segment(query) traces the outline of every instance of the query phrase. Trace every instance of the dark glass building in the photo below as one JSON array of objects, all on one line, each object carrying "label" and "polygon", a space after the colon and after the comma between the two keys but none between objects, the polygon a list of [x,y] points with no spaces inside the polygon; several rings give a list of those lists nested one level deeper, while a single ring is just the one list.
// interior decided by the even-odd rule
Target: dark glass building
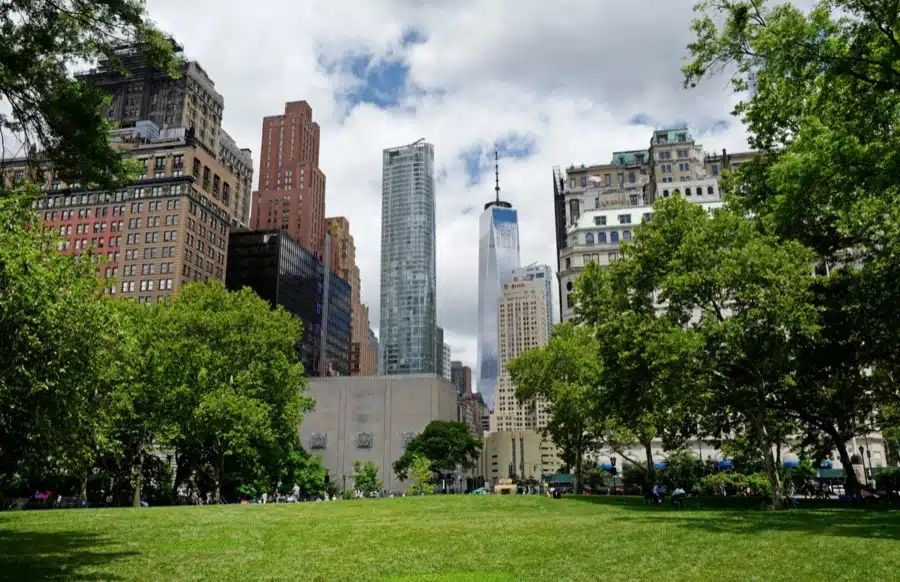
[{"label": "dark glass building", "polygon": [[[285,232],[274,230],[250,231],[241,230],[230,233],[226,277],[226,286],[234,291],[248,286],[272,305],[280,305],[303,321],[303,337],[298,348],[308,376],[349,375],[348,357],[351,333],[351,286],[314,257]],[[321,361],[322,336],[326,336],[325,363]],[[329,276],[327,287],[324,278],[326,271]]]}]

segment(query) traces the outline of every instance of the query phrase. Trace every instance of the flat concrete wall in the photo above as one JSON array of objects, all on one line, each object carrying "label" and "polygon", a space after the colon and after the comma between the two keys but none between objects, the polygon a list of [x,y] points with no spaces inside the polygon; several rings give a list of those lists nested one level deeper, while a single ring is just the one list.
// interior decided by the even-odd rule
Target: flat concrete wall
[{"label": "flat concrete wall", "polygon": [[453,421],[457,420],[457,403],[456,388],[450,381],[435,375],[411,375],[407,376],[352,376],[320,378],[310,378],[308,393],[316,402],[315,409],[306,414],[300,428],[302,444],[309,453],[320,456],[333,481],[343,488],[352,488],[354,484],[353,462],[357,460],[377,462],[386,491],[399,493],[408,486],[396,478],[391,466],[405,451],[405,441],[420,433],[431,420]]}]

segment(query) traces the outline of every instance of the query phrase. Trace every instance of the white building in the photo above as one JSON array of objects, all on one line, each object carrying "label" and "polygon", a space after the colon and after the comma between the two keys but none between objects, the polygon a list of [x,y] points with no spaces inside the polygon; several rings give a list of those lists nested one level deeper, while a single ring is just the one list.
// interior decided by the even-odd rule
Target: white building
[{"label": "white building", "polygon": [[535,263],[519,268],[513,271],[512,281],[534,281],[543,295],[546,304],[548,337],[552,331],[553,323],[553,308],[552,271],[549,266]]}]

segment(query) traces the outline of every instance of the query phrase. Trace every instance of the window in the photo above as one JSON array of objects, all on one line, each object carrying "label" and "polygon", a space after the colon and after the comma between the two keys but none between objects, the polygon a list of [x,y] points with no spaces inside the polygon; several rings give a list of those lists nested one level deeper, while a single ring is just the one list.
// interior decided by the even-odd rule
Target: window
[{"label": "window", "polygon": [[159,232],[157,231],[155,232],[149,232],[145,233],[145,243],[158,242],[159,240]]},{"label": "window", "polygon": [[150,291],[154,290],[154,281],[152,280],[141,280],[140,285],[140,290],[143,291]]},{"label": "window", "polygon": [[604,226],[607,224],[606,221],[606,217],[604,216],[595,216],[594,219],[594,224],[598,226]]},{"label": "window", "polygon": [[614,244],[618,243],[619,241],[619,233],[616,231],[612,231],[610,234],[610,242]]},{"label": "window", "polygon": [[155,166],[154,166],[156,170],[161,170],[165,168],[165,158],[161,157],[156,157],[155,160]]},{"label": "window", "polygon": [[587,178],[586,176],[582,176],[580,179],[580,186],[583,188],[587,186]]},{"label": "window", "polygon": [[147,248],[149,249],[144,249],[143,257],[145,260],[154,259],[156,258],[156,249],[154,248]]},{"label": "window", "polygon": [[585,244],[588,245],[593,245],[594,243],[594,235],[591,233],[587,233],[585,237]]},{"label": "window", "polygon": [[160,266],[160,272],[161,274],[165,274],[172,273],[173,271],[173,263],[161,263]]},{"label": "window", "polygon": [[174,231],[165,231],[164,236],[164,241],[167,242],[175,242],[177,239],[177,231],[172,230]]},{"label": "window", "polygon": [[618,184],[620,185],[624,185],[625,180],[624,177],[624,173],[618,173],[617,177],[618,179]]},{"label": "window", "polygon": [[631,215],[629,214],[623,214],[618,216],[618,223],[621,224],[631,224]]},{"label": "window", "polygon": [[177,215],[167,215],[166,218],[165,224],[168,226],[177,225],[179,222],[179,216]]},{"label": "window", "polygon": [[630,172],[628,176],[628,180],[630,184],[634,184],[636,180],[636,177],[634,173],[632,172]]},{"label": "window", "polygon": [[155,264],[151,263],[147,264],[143,264],[142,267],[141,271],[142,275],[150,275],[155,274]]},{"label": "window", "polygon": [[144,211],[144,204],[143,202],[140,202],[136,203],[132,203],[131,206],[131,213],[140,213]]},{"label": "window", "polygon": [[200,172],[201,164],[199,160],[195,159],[193,161],[193,170],[192,172],[194,177],[198,179],[200,178]]},{"label": "window", "polygon": [[707,190],[707,194],[709,195],[713,195],[714,194],[714,190],[713,186],[708,186]]},{"label": "window", "polygon": [[608,262],[611,263],[616,261],[618,257],[618,253],[616,252],[609,252],[608,255]]},{"label": "window", "polygon": [[643,216],[643,221],[647,222],[651,222],[652,220],[652,213],[644,213]]},{"label": "window", "polygon": [[184,158],[183,154],[178,154],[180,155],[175,155],[173,158],[173,168],[183,168],[184,164]]},{"label": "window", "polygon": [[718,176],[719,174],[719,167],[717,164],[713,164],[715,165],[712,165],[712,175],[714,176]]},{"label": "window", "polygon": [[686,172],[686,171],[690,171],[690,164],[687,162],[682,162],[684,163],[679,163],[679,171]]},{"label": "window", "polygon": [[227,203],[229,201],[230,197],[230,185],[227,183],[223,183],[222,188],[222,198],[223,202]]},{"label": "window", "polygon": [[629,230],[624,230],[622,233],[622,237],[624,241],[630,241],[631,239],[631,231]]},{"label": "window", "polygon": [[607,237],[605,232],[598,232],[597,235],[597,240],[598,244],[606,244],[607,242]]},{"label": "window", "polygon": [[133,292],[135,288],[135,282],[133,281],[125,281],[122,285],[122,292],[125,293],[129,292]]},{"label": "window", "polygon": [[685,190],[685,194],[686,196],[690,196],[692,195],[692,191],[690,187],[686,187]]},{"label": "window", "polygon": [[565,261],[566,269],[570,269],[571,267],[571,258],[569,257],[567,257]]}]

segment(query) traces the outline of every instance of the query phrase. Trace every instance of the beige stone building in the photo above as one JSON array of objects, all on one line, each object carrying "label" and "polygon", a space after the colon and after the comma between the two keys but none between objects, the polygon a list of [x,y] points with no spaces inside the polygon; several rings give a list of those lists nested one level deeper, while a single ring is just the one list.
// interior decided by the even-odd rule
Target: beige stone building
[{"label": "beige stone building", "polygon": [[516,430],[492,433],[485,438],[483,451],[478,470],[485,478],[486,485],[496,485],[501,479],[516,477],[519,481],[532,479],[541,482],[543,476],[550,475],[558,472],[560,465],[555,445],[535,430]]},{"label": "beige stone building", "polygon": [[306,414],[300,427],[301,440],[306,451],[321,457],[331,479],[343,488],[352,488],[354,483],[353,461],[374,461],[379,467],[385,491],[398,493],[404,491],[408,485],[397,479],[391,466],[403,454],[406,444],[421,432],[432,420],[457,421],[457,395],[455,386],[449,381],[436,375],[423,374],[399,376],[354,376],[311,378],[309,382],[309,394],[315,401],[315,408]]},{"label": "beige stone building", "polygon": [[348,355],[350,374],[368,376],[375,375],[377,370],[377,354],[369,343],[369,307],[361,302],[361,282],[360,271],[356,263],[354,239],[350,231],[349,221],[344,217],[326,218],[326,232],[331,235],[334,252],[334,271],[351,285],[351,334],[350,351]]},{"label": "beige stone building", "polygon": [[546,345],[549,339],[546,324],[546,305],[542,291],[535,281],[515,281],[505,285],[498,307],[498,324],[500,359],[500,371],[494,408],[491,413],[490,432],[522,430],[539,430],[545,426],[548,418],[544,403],[520,404],[515,395],[515,387],[506,366],[525,351]]}]

